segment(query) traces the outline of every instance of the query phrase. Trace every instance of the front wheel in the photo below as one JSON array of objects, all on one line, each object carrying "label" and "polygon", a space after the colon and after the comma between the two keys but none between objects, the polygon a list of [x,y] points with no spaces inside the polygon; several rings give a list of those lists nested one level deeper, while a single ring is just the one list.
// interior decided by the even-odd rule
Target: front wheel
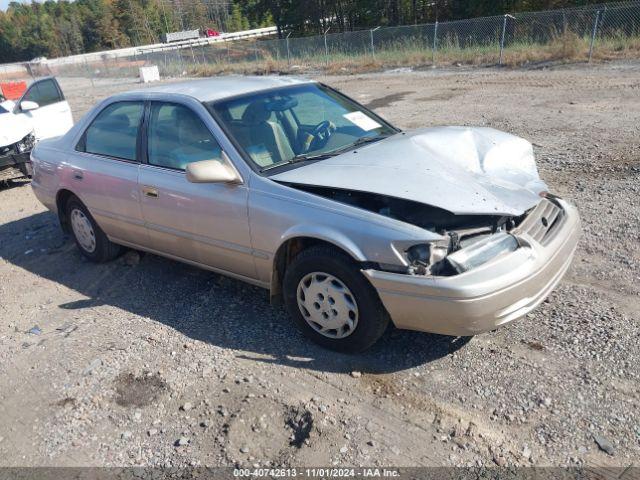
[{"label": "front wheel", "polygon": [[389,317],[376,292],[359,270],[352,259],[338,250],[330,247],[318,246],[305,250],[295,257],[285,272],[283,288],[287,310],[303,333],[320,345],[334,350],[353,353],[362,351],[370,347],[382,336],[389,322]]},{"label": "front wheel", "polygon": [[90,260],[97,263],[105,262],[115,258],[122,252],[122,247],[110,241],[102,230],[97,224],[87,209],[77,197],[73,196],[68,201],[66,205],[66,217],[76,244],[83,255]]}]

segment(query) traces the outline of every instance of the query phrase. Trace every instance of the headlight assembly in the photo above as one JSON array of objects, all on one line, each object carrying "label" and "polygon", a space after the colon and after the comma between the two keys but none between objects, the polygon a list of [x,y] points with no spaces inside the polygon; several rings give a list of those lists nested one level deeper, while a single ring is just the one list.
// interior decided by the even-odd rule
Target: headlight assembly
[{"label": "headlight assembly", "polygon": [[518,240],[512,235],[505,233],[498,233],[476,243],[466,248],[453,253],[447,257],[447,262],[454,268],[457,273],[462,273],[477,267],[489,261],[502,254],[512,252],[519,248]]},{"label": "headlight assembly", "polygon": [[28,152],[32,150],[35,144],[35,136],[31,133],[15,144],[15,146],[17,153],[23,153]]},{"label": "headlight assembly", "polygon": [[410,264],[414,269],[415,273],[422,274],[428,273],[433,265],[435,265],[442,261],[448,254],[450,246],[450,240],[437,240],[435,241],[419,244],[412,246],[406,250],[406,257]]}]

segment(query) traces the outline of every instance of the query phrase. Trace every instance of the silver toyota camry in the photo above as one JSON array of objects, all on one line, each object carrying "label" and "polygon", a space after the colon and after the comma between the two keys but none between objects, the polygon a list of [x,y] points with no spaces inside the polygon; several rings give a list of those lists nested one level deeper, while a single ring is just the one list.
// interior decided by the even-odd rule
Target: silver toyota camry
[{"label": "silver toyota camry", "polygon": [[109,97],[96,106],[63,137],[39,142],[32,153],[34,191],[41,202],[58,215],[63,228],[72,234],[82,254],[97,263],[112,260],[126,247],[147,251],[228,275],[268,289],[273,302],[283,301],[296,325],[310,338],[327,347],[343,351],[361,351],[376,342],[391,321],[398,328],[461,336],[486,332],[526,314],[544,300],[568,269],[581,231],[576,208],[549,192],[538,175],[531,143],[491,128],[437,127],[404,132],[338,91],[314,81],[280,77],[226,77],[159,86]]}]

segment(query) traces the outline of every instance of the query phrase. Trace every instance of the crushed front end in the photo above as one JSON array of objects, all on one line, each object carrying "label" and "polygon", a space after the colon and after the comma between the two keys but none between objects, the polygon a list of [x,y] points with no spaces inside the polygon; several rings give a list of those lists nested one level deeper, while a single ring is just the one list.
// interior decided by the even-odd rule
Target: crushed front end
[{"label": "crushed front end", "polygon": [[21,177],[31,176],[30,152],[33,148],[35,144],[35,138],[32,132],[14,144],[0,146],[0,181],[4,181]]},{"label": "crushed front end", "polygon": [[376,288],[396,327],[450,335],[472,335],[490,330],[526,314],[543,301],[560,280],[570,264],[580,235],[580,220],[576,208],[553,195],[547,195],[533,208],[520,217],[494,218],[484,225],[461,224],[440,230],[441,240],[410,246],[400,244],[393,247],[406,256],[407,270],[394,272],[378,268],[367,268],[362,271]]}]

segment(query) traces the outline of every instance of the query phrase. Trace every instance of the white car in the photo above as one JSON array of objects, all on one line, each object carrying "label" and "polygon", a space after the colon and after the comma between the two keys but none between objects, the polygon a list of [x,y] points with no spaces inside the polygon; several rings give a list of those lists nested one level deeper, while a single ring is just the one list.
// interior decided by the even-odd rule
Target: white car
[{"label": "white car", "polygon": [[31,167],[29,161],[29,153],[38,140],[64,135],[74,125],[71,110],[57,81],[52,77],[47,77],[33,82],[17,102],[0,99],[0,146],[0,181],[18,177],[31,175]]}]

